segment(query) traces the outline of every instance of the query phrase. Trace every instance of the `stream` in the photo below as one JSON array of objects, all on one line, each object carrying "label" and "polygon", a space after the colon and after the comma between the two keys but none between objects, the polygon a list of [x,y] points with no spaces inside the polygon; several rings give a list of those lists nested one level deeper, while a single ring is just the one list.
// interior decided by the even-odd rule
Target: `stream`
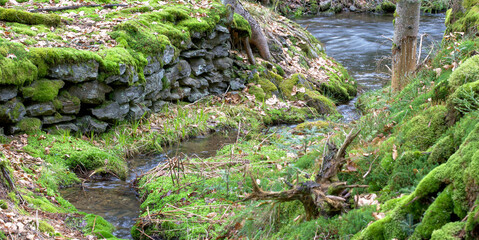
[{"label": "stream", "polygon": [[[370,90],[379,89],[389,81],[388,69],[384,66],[390,64],[387,58],[391,53],[391,41],[387,39],[393,36],[392,15],[359,14],[355,13],[343,13],[334,15],[314,17],[297,20],[299,24],[306,28],[324,44],[327,54],[334,58],[347,68],[351,76],[355,79],[362,90]],[[127,182],[114,178],[104,181],[85,182],[83,191],[80,187],[74,187],[61,190],[62,196],[69,201],[80,211],[97,214],[114,224],[117,229],[114,233],[116,237],[121,238],[131,239],[130,229],[134,224],[140,213],[140,202],[131,184],[136,177],[149,170],[165,160],[168,156],[185,155],[192,156],[196,155],[203,158],[212,156],[223,146],[234,142],[236,135],[226,136],[219,134],[214,134],[204,137],[198,137],[165,149],[165,154],[150,156],[138,156],[128,160],[130,172]],[[421,15],[420,34],[425,33],[429,35],[424,41],[422,56],[426,56],[432,43],[441,41],[444,29],[444,14]],[[338,106],[338,110],[343,116],[343,122],[349,122],[359,118],[360,114],[354,105],[357,97],[346,104]]]}]

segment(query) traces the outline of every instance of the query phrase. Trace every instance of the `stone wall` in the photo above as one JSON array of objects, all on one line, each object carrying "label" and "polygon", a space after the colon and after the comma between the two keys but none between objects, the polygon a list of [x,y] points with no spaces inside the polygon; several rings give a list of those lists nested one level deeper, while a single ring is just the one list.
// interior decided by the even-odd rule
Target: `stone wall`
[{"label": "stone wall", "polygon": [[148,113],[160,111],[166,102],[184,101],[193,102],[207,95],[223,93],[228,90],[239,90],[245,87],[244,82],[238,78],[233,79],[234,74],[232,68],[234,61],[230,56],[230,34],[227,28],[218,25],[210,34],[194,34],[186,50],[179,52],[169,45],[160,55],[147,57],[148,64],[144,69],[145,81],[141,81],[138,73],[133,66],[119,64],[120,74],[101,78],[102,74],[98,62],[91,60],[86,62],[51,66],[45,79],[36,80],[28,86],[20,87],[8,85],[0,85],[0,131],[11,134],[39,127],[46,130],[59,129],[67,129],[73,131],[92,132],[103,132],[113,123],[124,120],[137,120]]}]

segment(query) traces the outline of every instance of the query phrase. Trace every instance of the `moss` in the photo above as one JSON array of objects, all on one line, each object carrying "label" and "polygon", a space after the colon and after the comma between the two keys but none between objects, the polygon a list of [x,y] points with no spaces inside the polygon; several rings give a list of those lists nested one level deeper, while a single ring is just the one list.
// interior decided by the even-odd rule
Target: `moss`
[{"label": "moss", "polygon": [[33,133],[38,131],[41,130],[42,124],[41,120],[37,118],[25,118],[21,120],[17,125],[23,133],[24,132],[29,133]]},{"label": "moss", "polygon": [[[88,171],[99,171],[99,173],[103,173],[107,172],[116,176],[121,179],[126,179],[127,169],[126,162],[117,155],[111,152],[99,148],[88,142],[70,137],[66,138],[65,137],[52,134],[53,135],[47,135],[47,139],[39,139],[32,137],[28,139],[29,145],[25,148],[32,156],[39,157],[51,163],[61,163],[69,169],[80,169]],[[48,146],[50,147],[49,152],[45,153],[44,149]],[[74,182],[75,179],[70,179],[69,175],[64,175]],[[53,145],[49,146],[50,142],[56,142]]]},{"label": "moss", "polygon": [[469,58],[458,67],[451,75],[449,79],[449,85],[452,89],[452,91],[456,90],[459,87],[466,83],[473,82],[479,80],[479,55],[475,55],[475,56]]},{"label": "moss", "polygon": [[[5,42],[0,39],[0,84],[10,84],[20,86],[26,83],[30,83],[36,79],[38,71],[36,66],[30,61],[26,57],[27,53],[22,45],[14,43],[9,43]],[[16,58],[8,58],[6,57],[12,53]]]},{"label": "moss", "polygon": [[[458,15],[454,16],[457,20],[452,24],[447,25],[446,33],[457,32],[463,32],[469,35],[473,35],[478,32],[479,20],[479,7],[476,3],[472,3],[476,5],[471,6],[470,2],[474,1],[466,1],[462,4],[465,6],[466,12],[464,13],[459,13]],[[450,20],[453,16],[449,16]]]},{"label": "moss", "polygon": [[382,2],[380,6],[381,6],[381,10],[387,13],[391,13],[395,12],[396,9],[396,5],[393,3],[387,0],[386,0]]},{"label": "moss", "polygon": [[11,9],[0,8],[0,20],[8,22],[16,22],[29,25],[38,25],[43,24],[49,26],[55,26],[59,25],[61,21],[61,17],[55,14],[45,14],[31,13],[24,11],[19,10]]},{"label": "moss", "polygon": [[[101,80],[110,75],[120,75],[120,63],[128,66],[133,66],[137,73],[139,78],[140,82],[146,82],[143,69],[148,63],[147,59],[143,55],[131,50],[126,49],[121,47],[115,47],[100,52],[99,54],[103,57],[104,62],[102,68],[103,72],[103,76],[101,76]],[[129,84],[132,84],[131,80]]]},{"label": "moss", "polygon": [[103,59],[96,53],[88,51],[78,50],[70,48],[30,48],[27,57],[38,69],[38,77],[43,77],[47,75],[50,67],[55,66],[62,64],[76,63],[80,63],[92,61],[96,61],[100,63],[100,66],[103,66]]},{"label": "moss", "polygon": [[[470,239],[477,239],[477,238],[479,235],[479,230],[478,232],[479,226],[479,217],[478,219],[479,213],[479,209],[476,208],[469,212],[468,217],[467,215],[467,220],[465,223],[464,229]],[[479,199],[476,199],[475,205],[476,207],[479,202]]]},{"label": "moss", "polygon": [[424,112],[414,117],[406,123],[404,124],[402,132],[403,133],[402,138],[403,146],[407,149],[417,149],[423,151],[427,150],[435,142],[437,137],[442,135],[446,129],[445,123],[445,119],[447,111],[446,107],[442,105],[438,105],[428,109]]},{"label": "moss", "polygon": [[308,106],[313,108],[317,110],[319,113],[324,114],[328,114],[333,115],[338,114],[335,104],[328,98],[320,94],[319,92],[306,89],[304,94],[301,93],[297,94],[299,98],[304,100]]},{"label": "moss", "polygon": [[459,237],[461,231],[463,230],[464,226],[464,222],[452,222],[447,224],[446,224],[439,229],[433,231],[432,235],[431,236],[431,240],[459,240],[464,238]]},{"label": "moss", "polygon": [[456,149],[454,144],[454,140],[452,136],[447,136],[443,138],[442,138],[438,141],[435,144],[432,148],[430,156],[429,156],[427,161],[432,164],[441,163],[442,163],[446,162],[449,157],[454,153]]},{"label": "moss", "polygon": [[313,129],[311,128],[321,129],[329,127],[332,124],[329,122],[323,121],[321,120],[317,120],[319,121],[309,122],[310,121],[302,123],[296,126],[295,129],[299,131],[302,131],[306,129]]},{"label": "moss", "polygon": [[34,101],[41,102],[46,102],[54,100],[58,93],[60,89],[64,86],[64,82],[60,80],[51,80],[44,79],[38,80],[33,82],[32,84],[27,87],[22,88],[22,93],[25,98],[30,98]]},{"label": "moss", "polygon": [[257,100],[262,101],[264,101],[266,96],[266,94],[262,88],[257,86],[252,86],[248,88],[248,93],[251,94],[255,96]]},{"label": "moss", "polygon": [[418,183],[421,178],[432,169],[435,165],[426,163],[426,160],[428,156],[419,151],[407,151],[402,154],[396,161],[393,161],[394,165],[388,183],[390,190],[397,191],[403,188],[412,186]]},{"label": "moss", "polygon": [[298,73],[299,74],[294,74],[288,79],[283,80],[283,78],[278,75],[280,77],[281,81],[277,83],[284,97],[288,99],[293,99],[296,97],[291,96],[293,89],[294,86],[297,86],[298,88],[303,86],[305,79],[303,75]]},{"label": "moss", "polygon": [[42,196],[26,196],[24,195],[23,197],[27,202],[31,204],[36,208],[46,212],[55,213],[61,213],[65,212],[65,210],[58,206],[56,206],[52,203],[46,198]]},{"label": "moss", "polygon": [[302,156],[295,162],[294,161],[294,166],[298,167],[298,168],[306,170],[312,168],[314,165],[317,159],[321,157],[321,153],[318,151],[312,151],[314,152],[310,152]]},{"label": "moss", "polygon": [[8,209],[8,205],[6,201],[4,200],[0,200],[0,208],[3,209]]},{"label": "moss", "polygon": [[232,27],[234,29],[239,33],[240,37],[250,37],[251,35],[251,27],[249,23],[245,18],[240,15],[236,13],[234,13],[234,15]]},{"label": "moss", "polygon": [[40,220],[38,223],[38,230],[42,232],[47,233],[51,236],[54,235],[55,231],[55,229],[47,222],[43,220]]},{"label": "moss", "polygon": [[[7,238],[4,232],[2,231],[4,230],[0,230],[0,240],[7,240]],[[0,0],[0,4],[1,6],[1,2]]]},{"label": "moss", "polygon": [[451,184],[441,193],[438,196],[435,200],[429,207],[426,211],[422,220],[419,225],[415,228],[415,232],[412,236],[413,239],[430,239],[432,234],[434,230],[440,229],[442,226],[451,221],[451,216],[453,213],[453,203],[451,193]]},{"label": "moss", "polygon": [[86,214],[84,218],[86,222],[86,226],[83,228],[83,232],[87,234],[87,235],[92,234],[96,235],[97,237],[104,238],[110,238],[113,236],[112,233],[115,229],[115,227],[110,223],[100,216],[92,214]]},{"label": "moss", "polygon": [[266,98],[270,98],[274,92],[275,92],[278,90],[276,86],[270,81],[267,79],[262,78],[260,79],[259,79],[258,83],[264,91],[265,95]]}]

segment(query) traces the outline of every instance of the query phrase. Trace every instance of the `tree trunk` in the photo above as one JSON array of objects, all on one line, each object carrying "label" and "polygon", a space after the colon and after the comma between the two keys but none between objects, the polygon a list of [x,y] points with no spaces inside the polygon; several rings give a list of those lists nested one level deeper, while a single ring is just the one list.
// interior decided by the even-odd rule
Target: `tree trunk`
[{"label": "tree trunk", "polygon": [[236,13],[244,17],[249,23],[251,27],[252,35],[251,33],[250,43],[257,47],[262,58],[266,60],[271,60],[271,55],[269,50],[269,46],[266,38],[260,25],[243,6],[238,0],[222,0],[223,4],[227,6],[227,5],[231,5]]},{"label": "tree trunk", "polygon": [[396,11],[397,15],[395,19],[393,44],[392,53],[392,81],[391,83],[393,92],[400,92],[407,84],[408,75],[414,71],[416,66],[416,55],[417,37],[419,28],[420,10],[420,0],[399,0],[397,4]]}]

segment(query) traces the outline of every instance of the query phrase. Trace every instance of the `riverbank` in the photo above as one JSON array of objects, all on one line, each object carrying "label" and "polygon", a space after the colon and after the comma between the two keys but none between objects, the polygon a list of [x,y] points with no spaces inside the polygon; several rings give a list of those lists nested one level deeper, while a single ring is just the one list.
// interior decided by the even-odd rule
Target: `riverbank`
[{"label": "riverbank", "polygon": [[[40,2],[2,3],[6,8],[0,8],[1,30],[5,37],[0,40],[1,57],[0,74],[0,113],[2,132],[16,136],[1,136],[4,144],[2,159],[2,202],[5,206],[1,213],[2,238],[71,237],[115,238],[112,234],[114,227],[99,216],[80,212],[60,196],[59,189],[95,179],[110,178],[127,179],[129,170],[124,158],[142,154],[162,152],[162,147],[214,131],[238,130],[241,136],[249,139],[260,135],[265,125],[300,123],[307,118],[320,117],[338,119],[335,103],[347,101],[356,95],[356,85],[344,68],[324,53],[316,39],[289,20],[252,5],[248,6],[259,20],[260,24],[271,32],[268,38],[272,42],[272,61],[257,60],[257,64],[249,65],[245,54],[238,48],[250,33],[249,24],[239,15],[234,15],[218,3],[180,3],[143,2],[132,4],[120,2],[114,7],[85,5],[58,13],[28,13],[40,9],[64,7]],[[35,165],[23,161],[15,162],[11,155],[22,153],[29,159],[39,159]],[[222,15],[234,17],[228,22],[220,21]],[[61,2],[68,7],[75,6],[74,2]],[[11,139],[21,139],[21,146]],[[276,19],[276,25],[267,24]],[[218,96],[206,96],[214,93]]]}]

